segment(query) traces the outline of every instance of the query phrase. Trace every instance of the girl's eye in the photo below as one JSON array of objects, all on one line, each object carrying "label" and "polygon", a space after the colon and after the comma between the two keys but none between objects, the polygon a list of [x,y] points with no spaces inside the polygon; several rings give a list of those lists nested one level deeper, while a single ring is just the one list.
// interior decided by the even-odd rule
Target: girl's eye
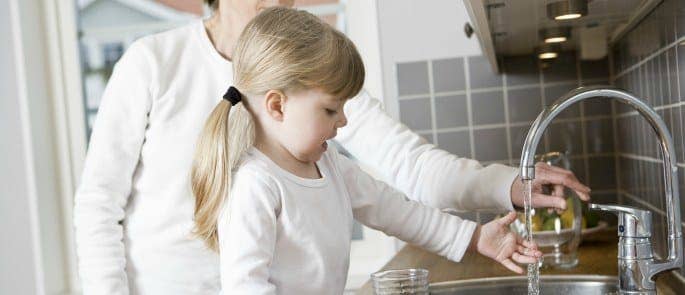
[{"label": "girl's eye", "polygon": [[335,110],[330,109],[326,109],[326,113],[329,115],[333,115],[337,114],[337,111]]}]

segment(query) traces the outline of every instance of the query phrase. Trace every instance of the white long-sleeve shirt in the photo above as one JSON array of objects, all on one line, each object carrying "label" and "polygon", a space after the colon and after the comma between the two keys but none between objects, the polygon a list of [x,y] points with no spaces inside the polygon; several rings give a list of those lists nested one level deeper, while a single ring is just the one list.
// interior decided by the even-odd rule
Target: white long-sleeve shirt
[{"label": "white long-sleeve shirt", "polygon": [[[202,242],[192,238],[194,200],[190,187],[190,169],[196,140],[207,117],[233,80],[231,63],[218,54],[207,35],[202,22],[198,20],[186,26],[142,38],[133,43],[117,64],[104,92],[93,130],[81,180],[75,198],[74,217],[80,278],[84,294],[216,294],[220,288],[218,256],[205,248]],[[337,141],[358,160],[380,172],[386,181],[413,199],[438,208],[452,207],[464,210],[486,208],[512,209],[508,190],[516,174],[515,169],[499,165],[481,166],[475,161],[457,157],[438,149],[387,115],[377,101],[363,91],[359,96],[349,101],[344,109],[350,123],[339,131]]]},{"label": "white long-sleeve shirt", "polygon": [[375,179],[364,172],[354,163],[338,154],[334,149],[328,150],[316,164],[323,177],[316,179],[301,178],[281,168],[256,148],[252,148],[244,156],[240,167],[235,174],[228,202],[224,205],[218,225],[221,279],[224,294],[247,294],[256,295],[279,294],[308,295],[343,294],[348,267],[353,218],[365,225],[437,253],[454,261],[459,261],[468,247],[476,224],[406,199],[402,193]]}]

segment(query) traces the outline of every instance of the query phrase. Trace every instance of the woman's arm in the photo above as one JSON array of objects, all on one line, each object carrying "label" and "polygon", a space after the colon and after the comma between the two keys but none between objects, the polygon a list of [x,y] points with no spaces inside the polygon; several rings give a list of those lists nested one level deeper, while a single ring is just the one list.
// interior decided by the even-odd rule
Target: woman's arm
[{"label": "woman's arm", "polygon": [[413,199],[426,205],[438,208],[457,208],[462,210],[497,209],[508,211],[513,209],[510,193],[512,183],[517,175],[516,169],[502,165],[495,164],[484,167],[474,160],[458,157],[437,148],[388,115],[377,100],[363,92],[346,103],[345,112],[348,117],[349,124],[340,130],[336,140],[360,162],[371,167],[382,175],[383,179]]},{"label": "woman's arm", "polygon": [[280,206],[279,196],[274,187],[269,185],[267,180],[256,172],[247,170],[240,170],[236,176],[228,200],[225,204],[218,222],[219,249],[220,261],[221,285],[224,294],[276,294],[276,288],[269,280],[271,263],[274,253],[276,241],[277,218]]},{"label": "woman's arm", "polygon": [[123,242],[123,228],[120,222],[124,219],[126,203],[131,192],[133,175],[139,160],[140,151],[144,140],[151,100],[150,86],[155,74],[149,64],[151,59],[146,48],[138,41],[131,46],[117,64],[104,92],[91,137],[89,149],[86,157],[81,181],[75,196],[74,219],[79,272],[84,294],[129,294],[125,268],[126,264],[125,248]]}]

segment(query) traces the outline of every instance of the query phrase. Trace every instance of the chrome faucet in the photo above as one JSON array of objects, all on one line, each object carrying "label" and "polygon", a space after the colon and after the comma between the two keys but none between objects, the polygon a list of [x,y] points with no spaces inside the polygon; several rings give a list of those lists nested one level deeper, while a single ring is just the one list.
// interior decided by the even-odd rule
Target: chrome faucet
[{"label": "chrome faucet", "polygon": [[681,222],[676,157],[673,140],[664,122],[652,108],[640,99],[622,90],[609,86],[596,86],[592,87],[580,87],[569,92],[544,109],[533,123],[526,137],[523,147],[520,165],[520,175],[523,180],[531,180],[535,178],[535,168],[534,164],[536,148],[542,136],[544,131],[558,114],[575,103],[592,98],[602,99],[611,98],[630,105],[634,108],[649,122],[659,139],[663,160],[663,172],[667,210],[668,236],[668,255],[664,261],[656,261],[653,255],[653,250],[651,244],[652,220],[650,211],[625,206],[590,204],[591,209],[610,211],[617,213],[619,222],[618,229],[619,243],[618,247],[619,289],[621,294],[656,294],[656,289],[654,277],[658,273],[673,269],[681,268],[683,263],[683,248],[681,232]]}]

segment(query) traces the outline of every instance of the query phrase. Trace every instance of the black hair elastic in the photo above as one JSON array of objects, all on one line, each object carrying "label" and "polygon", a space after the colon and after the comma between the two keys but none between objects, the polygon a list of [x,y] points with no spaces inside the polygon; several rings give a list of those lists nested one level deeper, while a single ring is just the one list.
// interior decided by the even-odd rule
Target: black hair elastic
[{"label": "black hair elastic", "polygon": [[231,104],[233,106],[242,101],[242,96],[240,92],[235,87],[231,86],[230,86],[225,94],[224,93],[223,99],[228,100]]}]

